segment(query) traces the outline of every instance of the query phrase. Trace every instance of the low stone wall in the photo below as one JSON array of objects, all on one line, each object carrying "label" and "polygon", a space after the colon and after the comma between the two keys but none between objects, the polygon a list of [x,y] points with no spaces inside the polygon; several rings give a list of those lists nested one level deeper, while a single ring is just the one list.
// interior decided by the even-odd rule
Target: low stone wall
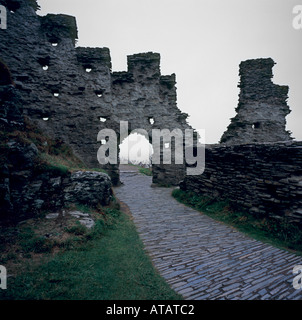
[{"label": "low stone wall", "polygon": [[231,146],[221,145],[217,145],[207,146],[205,152],[206,167],[204,173],[198,176],[188,176],[181,182],[180,187],[183,190],[190,190],[211,198],[219,200],[227,200],[238,210],[247,211],[260,217],[270,217],[277,218],[286,217],[295,222],[302,223],[302,142],[291,142],[257,144],[235,145]]}]

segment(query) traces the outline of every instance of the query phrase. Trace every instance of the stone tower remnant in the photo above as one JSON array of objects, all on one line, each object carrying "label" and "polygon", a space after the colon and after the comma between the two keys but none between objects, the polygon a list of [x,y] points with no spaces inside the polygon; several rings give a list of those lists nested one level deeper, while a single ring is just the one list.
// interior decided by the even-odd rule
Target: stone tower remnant
[{"label": "stone tower remnant", "polygon": [[291,112],[287,104],[289,86],[282,86],[274,84],[271,80],[273,76],[272,69],[275,63],[270,57],[265,59],[254,59],[241,62],[239,74],[240,76],[240,83],[238,86],[241,90],[239,96],[239,102],[236,111],[237,113],[224,133],[221,138],[221,143],[232,144],[239,144],[263,142],[278,142],[291,140],[290,132],[285,130],[286,122],[285,117]]}]

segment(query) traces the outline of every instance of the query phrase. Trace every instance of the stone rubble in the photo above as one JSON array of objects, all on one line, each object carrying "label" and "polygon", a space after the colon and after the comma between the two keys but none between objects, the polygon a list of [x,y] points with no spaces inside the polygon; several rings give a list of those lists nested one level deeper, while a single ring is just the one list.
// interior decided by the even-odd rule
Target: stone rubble
[{"label": "stone rubble", "polygon": [[[93,228],[95,224],[95,221],[92,219],[90,214],[81,212],[82,211],[67,211],[63,210],[63,216],[70,215],[75,218],[77,218],[80,223],[89,229]],[[57,212],[55,213],[50,213],[45,216],[46,219],[56,219],[58,218],[60,214]]]}]

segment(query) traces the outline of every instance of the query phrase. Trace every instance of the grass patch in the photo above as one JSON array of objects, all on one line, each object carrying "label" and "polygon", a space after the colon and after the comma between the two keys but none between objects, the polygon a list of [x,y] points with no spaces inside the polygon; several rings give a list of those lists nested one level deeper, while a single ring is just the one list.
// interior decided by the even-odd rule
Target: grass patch
[{"label": "grass patch", "polygon": [[140,173],[148,176],[152,176],[152,169],[150,168],[144,168],[140,167],[139,170]]},{"label": "grass patch", "polygon": [[297,225],[291,224],[285,219],[274,219],[254,216],[246,212],[237,212],[232,209],[228,202],[217,201],[204,197],[193,192],[189,192],[178,189],[174,189],[172,194],[178,201],[195,209],[209,216],[214,219],[236,228],[238,230],[256,239],[286,250],[293,251],[297,254],[302,255],[302,232]]},{"label": "grass patch", "polygon": [[[71,236],[66,240],[61,242],[60,252],[43,254],[44,260],[34,264],[33,250],[44,248],[45,242],[39,243],[34,226],[25,227],[16,240],[16,243],[23,243],[22,253],[32,255],[23,264],[23,268],[15,275],[8,277],[7,290],[0,290],[0,299],[21,300],[19,299],[34,300],[38,299],[55,300],[158,300],[182,299],[182,297],[174,292],[154,268],[149,257],[145,252],[143,245],[138,235],[134,224],[128,215],[120,211],[113,205],[98,213],[99,217],[94,228],[88,231],[76,224],[69,226],[64,230]],[[11,264],[1,263],[7,267],[7,273],[11,274]],[[16,256],[6,257],[17,260],[20,253],[17,249]],[[11,231],[16,233],[16,229]],[[31,242],[35,238],[35,243]]]}]

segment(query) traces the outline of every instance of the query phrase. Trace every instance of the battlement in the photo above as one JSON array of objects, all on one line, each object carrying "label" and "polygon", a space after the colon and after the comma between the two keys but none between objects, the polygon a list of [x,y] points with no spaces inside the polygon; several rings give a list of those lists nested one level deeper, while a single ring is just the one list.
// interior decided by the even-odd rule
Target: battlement
[{"label": "battlement", "polygon": [[258,59],[251,59],[244,61],[241,62],[239,66],[239,74],[241,78],[241,83],[244,84],[251,83],[251,84],[255,83],[255,80],[262,82],[268,82],[273,76],[272,68],[276,63],[270,58],[260,58]]},{"label": "battlement", "polygon": [[129,73],[133,73],[134,74],[138,73],[142,75],[146,74],[146,70],[148,72],[152,71],[153,73],[159,77],[160,73],[160,54],[158,53],[149,52],[147,53],[141,53],[127,56],[128,70]]},{"label": "battlement", "polygon": [[53,43],[57,43],[64,38],[70,38],[74,44],[78,38],[78,34],[76,21],[75,17],[63,14],[49,14],[40,18],[41,22],[41,30],[46,36],[49,42]]},{"label": "battlement", "polygon": [[96,67],[98,65],[102,65],[110,69],[111,71],[112,64],[111,66],[111,61],[110,52],[108,48],[91,48],[77,47],[76,50],[77,61],[81,64],[82,64],[85,69],[92,69]]}]

